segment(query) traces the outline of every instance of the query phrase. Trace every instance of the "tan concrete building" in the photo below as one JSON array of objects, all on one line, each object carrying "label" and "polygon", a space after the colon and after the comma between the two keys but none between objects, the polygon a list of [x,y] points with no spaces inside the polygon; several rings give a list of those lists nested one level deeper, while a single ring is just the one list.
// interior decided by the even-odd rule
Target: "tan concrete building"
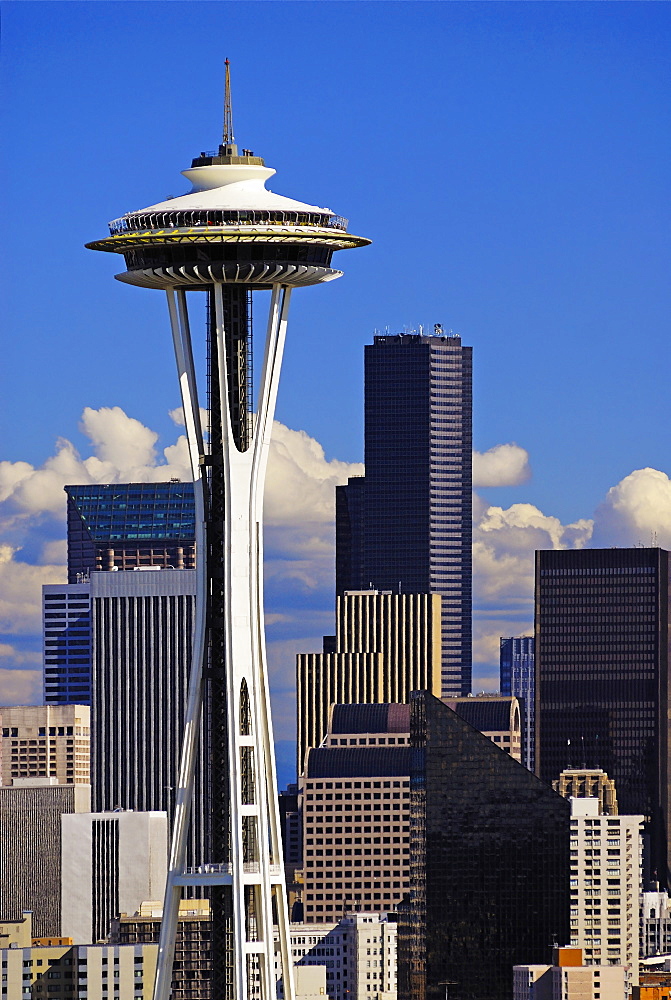
[{"label": "tan concrete building", "polygon": [[[336,705],[332,711],[326,746],[308,751],[305,775],[300,779],[303,823],[304,920],[309,923],[336,921],[346,912],[363,911],[379,913],[395,910],[409,886],[409,794],[410,748],[405,745],[409,727],[409,705]],[[392,739],[403,743],[390,746]]]},{"label": "tan concrete building", "polygon": [[604,815],[618,816],[617,795],[614,782],[601,768],[568,768],[561,773],[559,779],[552,783],[553,789],[566,798],[597,798],[599,803],[599,814]]},{"label": "tan concrete building", "polygon": [[583,956],[580,948],[562,947],[554,950],[553,965],[517,965],[513,971],[513,1000],[626,1000],[625,971],[622,966],[583,965]]},{"label": "tan concrete building", "polygon": [[57,784],[90,784],[90,709],[88,705],[62,705],[0,707],[0,727],[1,785],[11,785],[21,779],[47,778],[56,779]]},{"label": "tan concrete building", "polygon": [[320,745],[327,731],[330,707],[335,704],[407,702],[411,690],[427,690],[439,697],[441,685],[441,597],[437,594],[396,594],[362,590],[338,596],[336,604],[336,633],[331,648],[319,653],[297,654],[297,706],[298,710],[297,769],[302,774],[307,750]]}]

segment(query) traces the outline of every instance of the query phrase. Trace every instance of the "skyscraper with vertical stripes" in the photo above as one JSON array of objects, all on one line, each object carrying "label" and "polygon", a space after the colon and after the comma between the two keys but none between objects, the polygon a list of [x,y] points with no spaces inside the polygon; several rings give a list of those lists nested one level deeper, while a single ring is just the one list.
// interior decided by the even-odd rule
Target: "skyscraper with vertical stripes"
[{"label": "skyscraper with vertical stripes", "polygon": [[459,336],[446,336],[438,326],[435,335],[420,333],[378,336],[365,349],[365,476],[338,488],[336,510],[337,592],[373,589],[398,593],[438,593],[442,599],[442,697],[457,697],[471,693],[472,522],[472,348],[463,346]]}]

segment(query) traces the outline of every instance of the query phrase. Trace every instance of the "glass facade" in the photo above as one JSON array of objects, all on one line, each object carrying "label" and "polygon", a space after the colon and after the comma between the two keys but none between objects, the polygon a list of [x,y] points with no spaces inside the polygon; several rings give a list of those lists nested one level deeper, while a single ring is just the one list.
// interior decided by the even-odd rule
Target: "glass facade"
[{"label": "glass facade", "polygon": [[535,640],[533,636],[500,638],[500,690],[502,695],[517,697],[522,707],[523,751],[523,762],[529,770],[535,771],[535,677],[534,648]]},{"label": "glass facade", "polygon": [[455,336],[405,334],[377,337],[365,350],[365,477],[341,488],[337,503],[336,537],[337,591],[371,589],[407,593],[439,593],[442,597],[442,693],[444,697],[467,695],[471,688],[472,401],[472,351]]},{"label": "glass facade", "polygon": [[436,699],[421,691],[411,697],[410,842],[410,893],[399,907],[398,952],[398,1000],[445,1000],[446,994],[460,1000],[511,1000],[514,964],[548,962],[552,941],[569,939],[569,803]]},{"label": "glass facade", "polygon": [[620,814],[645,815],[648,844],[645,852],[646,876],[668,885],[669,869],[666,829],[669,817],[669,731],[671,712],[669,702],[669,553],[659,548],[616,548],[537,552],[536,559],[536,733],[537,773],[546,781],[555,781],[566,767],[600,767],[615,781]]},{"label": "glass facade", "polygon": [[43,613],[43,659],[44,695],[46,704],[91,704],[91,624],[90,593],[88,584],[71,585],[44,585],[42,589]]},{"label": "glass facade", "polygon": [[195,509],[192,483],[163,482],[99,485],[67,486],[68,570],[70,583],[76,583],[93,570],[127,569],[150,565],[180,569],[195,567]]}]

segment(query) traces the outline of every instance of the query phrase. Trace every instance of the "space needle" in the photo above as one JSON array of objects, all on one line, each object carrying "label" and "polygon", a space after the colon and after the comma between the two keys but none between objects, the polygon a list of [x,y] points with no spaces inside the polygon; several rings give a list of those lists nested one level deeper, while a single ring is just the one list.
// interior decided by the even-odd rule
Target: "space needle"
[{"label": "space needle", "polygon": [[[190,193],[127,214],[110,224],[110,236],[86,245],[91,249],[123,254],[126,270],[115,276],[124,283],[165,290],[185,420],[196,505],[197,591],[190,684],[153,1000],[169,1000],[179,906],[184,887],[208,888],[212,911],[212,1000],[275,1000],[274,930],[277,926],[280,968],[286,1000],[294,999],[292,967],[264,637],[262,520],[263,490],[292,289],[337,279],[343,273],[330,267],[333,251],[367,245],[370,240],[347,233],[347,221],[330,211],[272,193],[264,185],[275,172],[248,148],[238,152],[233,133],[229,65],[227,59],[223,139],[217,152],[202,152],[183,173],[192,186]],[[209,752],[210,861],[194,871],[184,867],[201,718]],[[206,293],[207,395],[209,429],[202,425],[186,294],[192,290]],[[252,314],[258,322],[260,293],[269,293],[263,361],[255,410],[252,388]]]}]

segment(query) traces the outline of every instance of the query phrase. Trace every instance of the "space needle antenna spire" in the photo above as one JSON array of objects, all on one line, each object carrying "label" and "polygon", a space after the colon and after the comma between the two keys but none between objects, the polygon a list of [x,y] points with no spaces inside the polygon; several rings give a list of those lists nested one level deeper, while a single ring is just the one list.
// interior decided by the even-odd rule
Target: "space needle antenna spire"
[{"label": "space needle antenna spire", "polygon": [[233,127],[233,121],[230,74],[230,63],[228,57],[225,60],[225,82],[224,105],[224,117],[222,142],[223,146],[233,145],[235,141]]},{"label": "space needle antenna spire", "polygon": [[[370,240],[347,233],[347,221],[328,210],[267,191],[265,183],[275,172],[248,148],[239,153],[233,141],[229,63],[226,59],[224,140],[217,153],[201,152],[183,173],[193,186],[189,193],[129,213],[109,224],[110,235],[89,244],[89,248],[123,255],[125,270],[116,278],[132,285],[163,290],[166,296],[185,421],[195,503],[196,586],[188,696],[177,741],[183,740],[179,776],[174,779],[175,797],[171,846],[153,1000],[169,1000],[173,987],[173,962],[181,893],[209,894],[211,910],[211,992],[215,1000],[276,1000],[275,933],[285,1000],[295,1000],[265,644],[263,601],[263,490],[292,290],[340,277],[331,266],[333,251],[367,245]],[[198,388],[188,304],[205,298],[205,339],[208,359],[205,392]],[[252,385],[252,327],[260,334],[261,303],[266,305],[265,347],[256,397]],[[191,806],[200,775],[206,777],[201,805],[206,831],[199,842]],[[199,397],[209,402],[209,436],[203,427]]]}]

